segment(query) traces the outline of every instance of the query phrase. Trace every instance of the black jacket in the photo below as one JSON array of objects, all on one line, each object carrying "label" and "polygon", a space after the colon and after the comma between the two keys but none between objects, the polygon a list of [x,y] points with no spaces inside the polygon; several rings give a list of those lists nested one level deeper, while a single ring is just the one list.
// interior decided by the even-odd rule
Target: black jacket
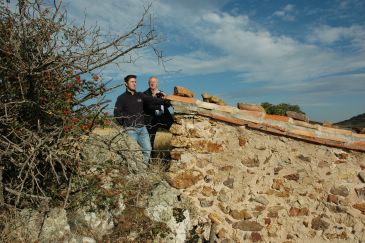
[{"label": "black jacket", "polygon": [[[163,127],[167,129],[169,129],[173,122],[173,118],[168,108],[170,105],[170,103],[165,103],[163,107],[163,114],[159,115],[156,115],[156,111],[160,111],[161,109],[161,105],[157,104],[158,105],[146,105],[144,106],[145,118],[145,123],[146,125],[152,127],[150,126],[156,127],[156,131],[158,127]],[[154,99],[158,99],[157,97],[153,97],[151,89],[150,88],[145,91],[144,90],[144,94],[154,98]]]},{"label": "black jacket", "polygon": [[155,107],[159,105],[165,105],[169,102],[160,98],[155,98],[144,94],[140,92],[133,93],[127,91],[119,96],[115,104],[114,112],[114,116],[120,125],[124,127],[142,127],[145,125],[144,118],[144,111],[143,107]]}]

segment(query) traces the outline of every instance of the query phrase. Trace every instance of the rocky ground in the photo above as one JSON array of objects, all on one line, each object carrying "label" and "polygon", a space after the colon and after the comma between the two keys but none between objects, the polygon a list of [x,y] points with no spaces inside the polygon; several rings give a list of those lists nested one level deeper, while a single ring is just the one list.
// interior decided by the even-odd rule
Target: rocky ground
[{"label": "rocky ground", "polygon": [[24,209],[20,210],[3,210],[0,214],[1,241],[10,242],[217,242],[365,242],[365,153],[318,145],[229,124],[194,115],[181,115],[175,114],[175,123],[170,130],[173,135],[170,145],[174,147],[171,152],[172,160],[167,172],[166,166],[155,162],[149,166],[145,165],[137,144],[117,129],[98,129],[82,143],[84,163],[80,165],[79,175],[73,179],[70,188],[59,188],[60,199],[70,196],[67,204],[55,205],[39,210]]},{"label": "rocky ground", "polygon": [[[164,180],[166,166],[156,161],[148,166],[143,161],[143,157],[139,147],[136,142],[128,137],[125,132],[120,132],[117,127],[108,129],[98,129],[90,136],[85,136],[83,143],[81,144],[83,161],[80,165],[78,175],[72,178],[72,182],[68,188],[58,188],[60,203],[42,206],[37,209],[23,208],[24,209],[3,208],[0,212],[0,242],[80,242],[84,243],[105,242],[184,242],[190,229],[190,216],[184,201],[178,198],[179,192],[167,184]],[[63,203],[68,196],[67,204]]]}]

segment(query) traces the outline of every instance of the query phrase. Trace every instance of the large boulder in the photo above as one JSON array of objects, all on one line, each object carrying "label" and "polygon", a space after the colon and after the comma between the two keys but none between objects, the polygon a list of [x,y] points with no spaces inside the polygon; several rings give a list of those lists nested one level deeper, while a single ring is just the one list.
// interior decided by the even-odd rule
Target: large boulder
[{"label": "large boulder", "polygon": [[186,97],[193,98],[194,96],[194,92],[193,92],[188,89],[181,86],[175,86],[174,89],[174,95]]},{"label": "large boulder", "polygon": [[87,173],[91,168],[95,169],[99,167],[105,167],[105,163],[111,162],[115,165],[118,164],[127,165],[130,170],[137,173],[143,173],[147,167],[143,159],[143,155],[140,147],[136,141],[128,136],[127,132],[121,126],[114,126],[107,129],[95,129],[91,135],[87,137],[82,145],[82,154],[84,158],[88,163],[83,165],[82,172]]},{"label": "large boulder", "polygon": [[202,97],[204,102],[212,103],[220,105],[225,105],[225,104],[224,100],[217,96],[211,95],[206,92],[205,92],[201,95]]},{"label": "large boulder", "polygon": [[307,122],[309,121],[309,119],[305,114],[293,111],[287,111],[286,114],[288,117],[294,118],[293,119],[302,121]]},{"label": "large boulder", "polygon": [[245,103],[241,102],[239,103],[237,103],[237,108],[241,109],[239,110],[244,110],[253,111],[264,112],[265,114],[265,110],[261,105]]},{"label": "large boulder", "polygon": [[[161,182],[151,193],[151,195],[148,200],[148,206],[146,210],[148,216],[153,220],[159,222],[165,223],[171,232],[163,238],[169,240],[166,242],[172,242],[181,243],[186,242],[189,235],[189,231],[191,230],[192,226],[190,213],[186,208],[181,201],[178,200],[180,194],[178,190],[172,188],[165,182]],[[164,243],[166,241],[161,239]]]}]

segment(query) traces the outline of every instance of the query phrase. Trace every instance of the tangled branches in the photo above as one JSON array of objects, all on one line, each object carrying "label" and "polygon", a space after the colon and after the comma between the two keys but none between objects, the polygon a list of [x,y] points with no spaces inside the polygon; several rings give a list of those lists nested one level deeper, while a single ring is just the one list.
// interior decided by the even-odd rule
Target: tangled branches
[{"label": "tangled branches", "polygon": [[[18,0],[18,9],[11,9],[0,3],[0,158],[3,169],[3,183],[5,203],[20,206],[48,201],[53,198],[58,187],[67,183],[73,175],[77,174],[78,167],[81,162],[78,145],[81,138],[97,124],[108,125],[103,109],[107,105],[102,96],[112,88],[95,73],[109,63],[124,63],[132,61],[136,50],[141,48],[152,47],[157,43],[157,37],[150,18],[148,18],[149,6],[136,26],[123,35],[115,36],[102,34],[98,27],[75,26],[68,23],[66,11],[62,6],[62,0],[55,0],[52,6],[47,5],[40,0]],[[96,97],[101,97],[97,103],[89,102]]]}]

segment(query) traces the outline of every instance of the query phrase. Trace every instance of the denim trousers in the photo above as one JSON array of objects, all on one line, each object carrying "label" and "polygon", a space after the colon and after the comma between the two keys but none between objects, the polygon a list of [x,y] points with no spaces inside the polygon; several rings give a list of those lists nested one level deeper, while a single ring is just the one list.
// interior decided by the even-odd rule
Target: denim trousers
[{"label": "denim trousers", "polygon": [[137,141],[137,142],[140,146],[141,147],[144,158],[145,163],[149,163],[147,162],[149,161],[152,149],[149,135],[147,130],[145,126],[139,128],[137,127],[128,127],[127,130],[128,135],[132,138]]}]

